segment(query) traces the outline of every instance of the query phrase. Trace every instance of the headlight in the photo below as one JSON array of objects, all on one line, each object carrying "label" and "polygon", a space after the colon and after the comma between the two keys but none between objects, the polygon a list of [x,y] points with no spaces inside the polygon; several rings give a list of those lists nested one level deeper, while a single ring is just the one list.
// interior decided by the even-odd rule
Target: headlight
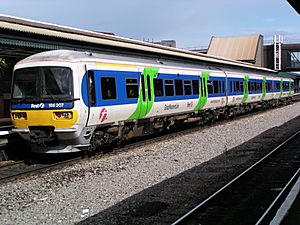
[{"label": "headlight", "polygon": [[23,119],[27,120],[27,113],[25,112],[14,112],[10,115],[12,115],[12,119],[14,120],[19,119]]},{"label": "headlight", "polygon": [[54,119],[59,120],[69,120],[73,118],[73,113],[71,112],[54,112]]}]

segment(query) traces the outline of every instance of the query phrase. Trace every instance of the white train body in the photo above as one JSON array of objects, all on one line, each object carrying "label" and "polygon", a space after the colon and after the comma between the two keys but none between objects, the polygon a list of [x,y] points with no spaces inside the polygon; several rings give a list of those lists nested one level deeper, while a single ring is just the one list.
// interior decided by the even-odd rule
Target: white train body
[{"label": "white train body", "polygon": [[11,113],[11,118],[15,127],[14,130],[31,143],[33,151],[53,153],[78,151],[82,149],[94,149],[99,146],[134,137],[144,135],[163,130],[173,125],[193,121],[203,122],[215,119],[220,115],[231,116],[257,106],[265,107],[277,105],[281,101],[289,100],[293,94],[293,80],[286,78],[276,77],[275,73],[244,71],[240,69],[230,70],[213,68],[193,63],[177,63],[169,60],[164,64],[151,59],[101,54],[94,54],[63,50],[59,50],[36,54],[21,61],[15,66],[13,82]]}]

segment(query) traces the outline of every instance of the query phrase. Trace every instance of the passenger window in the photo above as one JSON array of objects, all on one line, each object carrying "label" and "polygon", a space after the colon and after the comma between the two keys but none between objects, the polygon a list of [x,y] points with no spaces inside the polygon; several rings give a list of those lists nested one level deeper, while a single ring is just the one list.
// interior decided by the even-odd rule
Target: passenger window
[{"label": "passenger window", "polygon": [[183,91],[182,80],[178,79],[176,79],[175,82],[175,91],[176,95],[182,96],[183,95]]},{"label": "passenger window", "polygon": [[258,82],[258,85],[259,91],[262,91],[262,83],[260,82]]},{"label": "passenger window", "polygon": [[165,80],[165,92],[166,96],[174,96],[174,84],[173,80]]},{"label": "passenger window", "polygon": [[219,81],[213,81],[214,93],[217,94],[219,93]]},{"label": "passenger window", "polygon": [[199,95],[199,80],[192,80],[193,94],[195,95]]},{"label": "passenger window", "polygon": [[240,92],[244,92],[244,82],[239,82],[240,90]]},{"label": "passenger window", "polygon": [[285,82],[285,88],[284,88],[287,92],[289,89],[289,83],[287,82]]},{"label": "passenger window", "polygon": [[213,92],[213,86],[212,81],[208,80],[207,83],[208,90],[208,94],[212,94]]},{"label": "passenger window", "polygon": [[250,82],[250,91],[255,91],[255,83],[254,82]]},{"label": "passenger window", "polygon": [[259,82],[255,82],[255,91],[258,91],[256,92],[260,91],[260,83]]},{"label": "passenger window", "polygon": [[266,86],[267,91],[271,91],[271,84],[272,83],[268,82],[266,84],[267,88]]},{"label": "passenger window", "polygon": [[238,81],[234,81],[233,84],[234,82],[234,92],[240,92],[240,86]]},{"label": "passenger window", "polygon": [[138,80],[135,78],[126,78],[126,88],[127,98],[138,98]]},{"label": "passenger window", "polygon": [[154,79],[154,93],[156,97],[164,96],[163,95],[163,80],[161,79]]},{"label": "passenger window", "polygon": [[184,80],[184,87],[185,95],[191,95],[192,93],[191,85],[191,81],[189,80]]},{"label": "passenger window", "polygon": [[226,92],[225,85],[225,81],[222,81],[222,86],[223,90],[222,93],[225,93]]},{"label": "passenger window", "polygon": [[113,77],[102,77],[101,80],[102,98],[104,100],[109,100],[116,99],[116,89],[115,78]]}]

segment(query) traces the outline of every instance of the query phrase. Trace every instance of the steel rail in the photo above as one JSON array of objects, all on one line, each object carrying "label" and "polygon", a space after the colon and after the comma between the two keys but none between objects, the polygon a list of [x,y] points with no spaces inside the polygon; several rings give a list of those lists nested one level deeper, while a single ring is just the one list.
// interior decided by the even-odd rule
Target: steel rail
[{"label": "steel rail", "polygon": [[[33,165],[27,166],[23,171],[17,172],[16,173],[1,177],[0,178],[0,184],[3,184],[8,182],[12,180],[15,180],[21,178],[25,176],[33,175],[36,173],[37,173],[51,169],[55,169],[55,168],[63,166],[67,166],[71,164],[72,163],[76,163],[76,161],[80,161],[82,158],[80,157],[76,157],[78,158],[75,158],[59,162],[51,164],[47,164],[43,165],[44,164]],[[22,165],[26,166],[25,164]],[[13,172],[11,171],[10,171],[11,173]],[[20,165],[22,164],[21,162]]]},{"label": "steel rail", "polygon": [[170,225],[175,225],[179,224],[189,217],[190,216],[196,211],[198,210],[215,197],[227,188],[238,180],[254,168],[259,165],[273,154],[284,145],[287,143],[300,133],[300,130],[299,130],[283,142],[270,152],[258,161],[244,171],[228,183],[220,189],[203,201],[191,210],[178,219]]},{"label": "steel rail", "polygon": [[275,199],[270,205],[268,209],[265,212],[260,218],[255,225],[259,225],[265,223],[265,221],[268,215],[270,215],[271,211],[274,210],[274,209],[282,197],[286,196],[286,192],[291,189],[291,185],[294,185],[297,181],[300,174],[300,169],[297,170],[297,171],[288,182]]}]

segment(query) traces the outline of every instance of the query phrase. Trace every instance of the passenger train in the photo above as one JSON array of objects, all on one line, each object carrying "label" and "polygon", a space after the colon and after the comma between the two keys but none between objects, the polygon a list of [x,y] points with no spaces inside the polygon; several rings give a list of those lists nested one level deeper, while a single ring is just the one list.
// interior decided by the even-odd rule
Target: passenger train
[{"label": "passenger train", "polygon": [[200,124],[212,122],[221,116],[229,118],[257,107],[266,108],[289,102],[293,94],[293,80],[277,76],[275,71],[268,70],[246,69],[242,66],[233,68],[221,66],[210,66],[206,63],[166,59],[165,61],[156,58],[124,55],[94,53],[66,50],[54,50],[33,55],[17,63],[14,69],[11,105],[11,117],[14,127],[13,131],[28,141],[32,147],[32,151],[48,153],[54,153],[73,152],[83,150],[94,151],[97,147],[113,143],[119,143],[130,138],[159,132],[174,126],[190,122],[196,122]]}]

